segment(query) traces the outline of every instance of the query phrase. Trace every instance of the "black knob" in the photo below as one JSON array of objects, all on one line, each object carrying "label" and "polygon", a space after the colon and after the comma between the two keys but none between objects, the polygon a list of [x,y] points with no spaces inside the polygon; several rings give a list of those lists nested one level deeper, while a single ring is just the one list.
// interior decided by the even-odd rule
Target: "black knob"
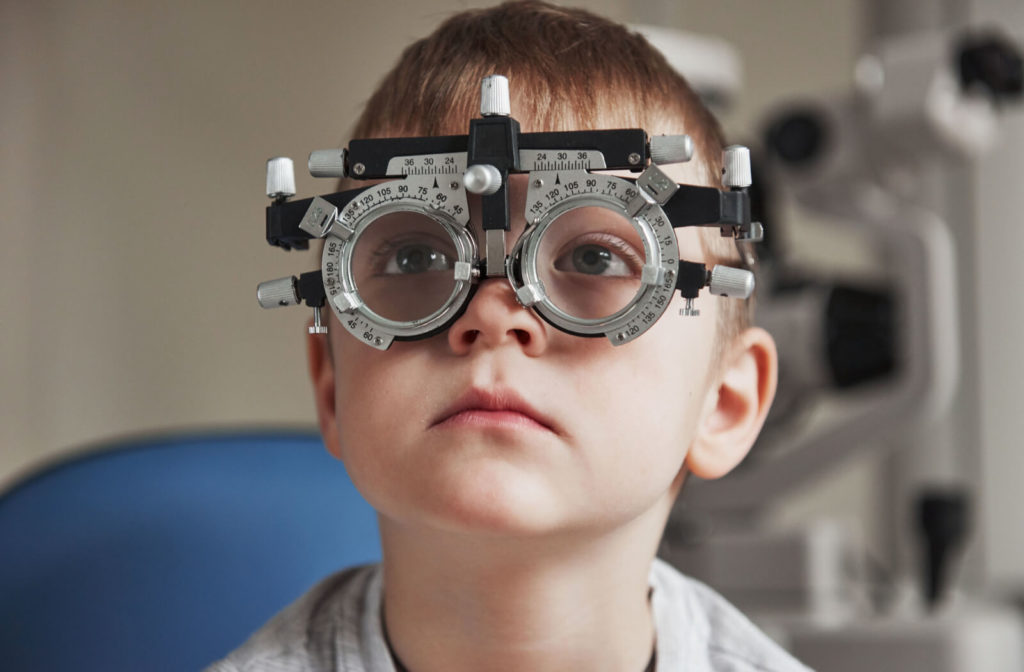
[{"label": "black knob", "polygon": [[924,598],[929,607],[934,607],[942,596],[949,578],[948,568],[952,558],[960,549],[967,536],[969,524],[969,501],[967,492],[957,489],[931,489],[923,492],[918,496],[917,507],[918,523],[923,542],[922,555],[922,574]]},{"label": "black knob", "polygon": [[828,133],[822,115],[815,110],[797,108],[784,113],[770,123],[765,134],[765,143],[769,150],[785,162],[796,165],[805,164],[816,158],[825,148]]},{"label": "black knob", "polygon": [[892,296],[886,292],[850,286],[836,285],[832,289],[828,300],[825,325],[826,335],[826,349],[834,385],[839,388],[847,388],[888,377],[897,370],[898,362],[896,343],[896,314]]},{"label": "black knob", "polygon": [[1024,65],[1019,47],[1002,36],[990,33],[967,36],[961,40],[956,53],[957,65],[961,86],[965,89],[984,87],[996,100],[1013,99],[1019,98],[1024,90]]}]

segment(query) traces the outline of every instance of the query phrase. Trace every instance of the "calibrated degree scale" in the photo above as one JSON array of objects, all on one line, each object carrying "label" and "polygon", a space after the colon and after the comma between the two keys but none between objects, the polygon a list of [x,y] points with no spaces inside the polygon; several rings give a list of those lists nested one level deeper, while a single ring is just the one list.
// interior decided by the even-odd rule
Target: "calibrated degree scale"
[{"label": "calibrated degree scale", "polygon": [[[581,171],[606,169],[607,165],[603,153],[597,150],[538,150],[524,149],[519,151],[520,169],[525,172],[538,171],[577,170]],[[464,151],[451,153],[405,156],[396,156],[389,160],[387,170],[388,176],[437,175],[447,175],[460,177],[466,172],[467,155]]]},{"label": "calibrated degree scale", "polygon": [[588,170],[599,170],[607,168],[604,156],[600,151],[592,150],[524,150],[519,151],[521,169],[525,171]]},{"label": "calibrated degree scale", "polygon": [[388,163],[387,172],[388,176],[433,175],[449,175],[461,178],[466,169],[467,156],[466,152],[455,152],[451,153],[405,156],[394,156]]},{"label": "calibrated degree scale", "polygon": [[620,201],[623,209],[638,195],[636,188],[628,182],[583,172],[568,171],[564,173],[559,170],[547,171],[533,171],[530,175],[525,214],[528,222],[533,222],[564,201],[573,197],[588,195],[606,199],[610,202]]},{"label": "calibrated degree scale", "polygon": [[441,175],[432,173],[420,175],[410,174],[404,180],[382,183],[364,191],[346,205],[338,216],[339,221],[348,231],[353,231],[358,223],[382,208],[390,205],[407,207],[412,210],[427,213],[433,212],[445,215],[464,226],[469,222],[469,215],[465,192],[462,187],[461,173],[453,175]]}]

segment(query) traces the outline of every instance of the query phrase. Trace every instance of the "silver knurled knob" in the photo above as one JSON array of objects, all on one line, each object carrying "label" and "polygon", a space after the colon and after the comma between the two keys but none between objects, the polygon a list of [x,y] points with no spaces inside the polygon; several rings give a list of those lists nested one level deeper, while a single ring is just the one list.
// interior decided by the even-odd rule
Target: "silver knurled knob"
[{"label": "silver knurled knob", "polygon": [[267,160],[267,172],[266,193],[269,198],[282,198],[294,196],[296,192],[295,185],[293,159],[286,157],[275,157]]},{"label": "silver knurled knob", "polygon": [[723,155],[723,184],[729,188],[748,188],[752,183],[750,153],[747,147],[740,145],[732,145],[725,149]]},{"label": "silver knurled knob", "polygon": [[495,193],[502,186],[502,177],[500,172],[495,166],[488,164],[475,164],[467,169],[463,177],[463,181],[466,189],[471,193],[482,195],[489,195]]},{"label": "silver knurled knob", "polygon": [[313,324],[308,327],[308,333],[313,334],[328,334],[328,328],[322,321],[321,306],[314,306],[314,317]]},{"label": "silver knurled knob", "polygon": [[751,295],[754,289],[755,281],[753,273],[747,270],[717,265],[711,271],[708,287],[711,293],[718,296],[745,299]]},{"label": "silver knurled knob", "polygon": [[311,176],[318,178],[338,178],[345,177],[346,149],[326,149],[324,150],[315,150],[310,153],[308,160],[308,168]]},{"label": "silver knurled knob", "polygon": [[282,278],[263,282],[258,285],[257,296],[259,304],[262,308],[273,308],[283,306],[297,305],[299,301],[296,285],[296,280],[294,275]]},{"label": "silver knurled knob", "polygon": [[654,164],[659,165],[687,162],[692,158],[694,151],[694,146],[691,136],[684,134],[679,135],[661,135],[651,137],[650,142],[651,159]]},{"label": "silver knurled knob", "polygon": [[485,117],[490,116],[510,116],[510,102],[509,87],[507,78],[501,75],[491,75],[483,78],[481,85],[481,115]]}]

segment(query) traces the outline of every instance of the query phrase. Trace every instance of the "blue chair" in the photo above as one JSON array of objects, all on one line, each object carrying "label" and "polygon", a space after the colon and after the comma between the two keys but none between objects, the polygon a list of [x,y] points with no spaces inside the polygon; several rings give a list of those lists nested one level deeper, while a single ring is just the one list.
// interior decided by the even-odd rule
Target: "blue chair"
[{"label": "blue chair", "polygon": [[16,671],[88,670],[198,670],[242,643],[249,634],[320,579],[342,567],[379,560],[380,546],[375,514],[350,483],[342,464],[326,453],[319,437],[308,433],[263,433],[203,434],[127,442],[87,451],[32,475],[0,495],[0,669]]}]

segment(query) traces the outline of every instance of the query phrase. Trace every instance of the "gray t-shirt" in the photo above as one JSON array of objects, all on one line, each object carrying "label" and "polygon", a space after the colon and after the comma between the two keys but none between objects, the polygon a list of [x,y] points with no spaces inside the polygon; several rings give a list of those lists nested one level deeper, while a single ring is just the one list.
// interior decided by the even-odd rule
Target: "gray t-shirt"
[{"label": "gray t-shirt", "polygon": [[[324,580],[258,630],[242,647],[208,668],[208,672],[396,672],[382,629],[382,575],[379,564],[344,570]],[[649,577],[656,632],[656,668],[658,672],[804,672],[808,670],[763,633],[726,600],[704,584],[683,575],[664,562],[655,559]]]}]

